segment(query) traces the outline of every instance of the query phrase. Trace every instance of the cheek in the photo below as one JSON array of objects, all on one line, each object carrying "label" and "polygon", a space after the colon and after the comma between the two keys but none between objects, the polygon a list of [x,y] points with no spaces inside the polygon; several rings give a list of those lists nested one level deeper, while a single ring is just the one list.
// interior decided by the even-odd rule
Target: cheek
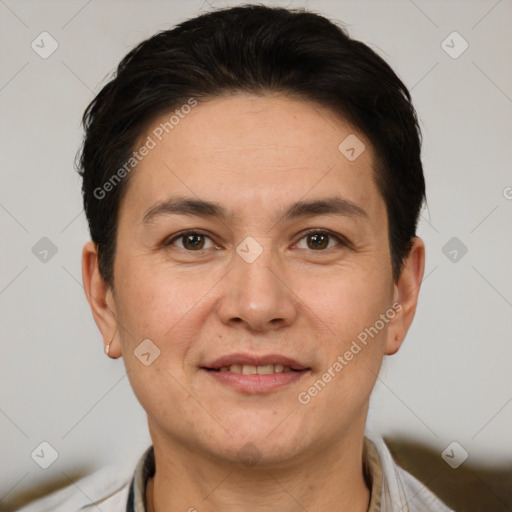
[{"label": "cheek", "polygon": [[[364,410],[375,384],[385,351],[385,343],[388,324],[382,318],[392,305],[390,287],[386,286],[386,281],[373,281],[363,283],[355,275],[351,278],[338,282],[316,307],[320,317],[329,328],[322,331],[326,333],[318,339],[324,352],[319,370],[306,388],[302,389],[301,402],[308,401],[317,408],[315,413],[305,410],[310,414],[322,416],[333,429],[337,429],[351,416],[350,411]],[[387,315],[388,323],[393,316]]]},{"label": "cheek", "polygon": [[[194,425],[188,421],[197,411],[197,406],[183,386],[184,381],[183,366],[189,351],[198,337],[198,330],[203,322],[198,319],[204,312],[204,305],[200,300],[205,292],[204,284],[191,280],[180,279],[175,272],[158,270],[150,266],[143,266],[141,259],[133,258],[130,265],[120,261],[119,272],[125,278],[119,280],[116,292],[116,307],[119,323],[122,327],[121,343],[123,360],[134,394],[151,417],[164,424],[182,418],[183,430],[193,429]],[[156,352],[151,345],[142,352],[139,348],[142,342],[149,339],[157,348]],[[142,354],[150,352],[149,357],[144,358]]]},{"label": "cheek", "polygon": [[343,272],[330,282],[329,291],[320,298],[311,297],[315,311],[327,327],[319,340],[324,348],[321,369],[317,376],[316,389],[311,390],[313,394],[318,393],[323,396],[317,400],[318,405],[323,405],[336,417],[348,409],[355,409],[362,407],[373,389],[385,351],[385,343],[388,325],[395,314],[389,314],[392,303],[392,278],[378,264],[370,262],[364,269]]},{"label": "cheek", "polygon": [[180,276],[179,272],[161,266],[146,265],[140,260],[133,259],[122,270],[121,275],[126,276],[120,283],[116,303],[120,317],[137,337],[149,338],[154,339],[156,344],[163,343],[164,339],[175,338],[172,333],[181,331],[186,323],[187,314],[197,314],[201,309],[200,301],[207,288],[208,283],[196,277],[192,279],[188,276]]},{"label": "cheek", "polygon": [[[119,260],[119,274],[125,278],[120,280],[116,296],[116,305],[119,323],[124,327],[121,339],[123,359],[128,372],[133,372],[140,380],[132,385],[137,396],[141,393],[151,392],[150,401],[153,397],[156,381],[163,393],[177,393],[180,389],[175,389],[177,381],[182,382],[186,379],[187,367],[194,362],[195,349],[197,342],[205,337],[203,332],[206,328],[212,308],[211,298],[208,292],[220,278],[213,272],[205,273],[190,271],[182,272],[168,264],[154,263],[151,257],[134,257]],[[162,370],[152,375],[135,356],[138,352],[138,348],[146,338],[156,345],[157,357],[150,368]]]},{"label": "cheek", "polygon": [[[345,269],[332,279],[329,283],[328,291],[320,296],[312,296],[311,301],[320,318],[324,320],[334,337],[346,342],[357,337],[360,332],[376,323],[379,319],[381,314],[385,314],[392,304],[393,292],[391,274],[386,272],[378,265],[372,264],[371,260],[365,268],[355,269]],[[381,327],[379,330],[386,330]]]}]

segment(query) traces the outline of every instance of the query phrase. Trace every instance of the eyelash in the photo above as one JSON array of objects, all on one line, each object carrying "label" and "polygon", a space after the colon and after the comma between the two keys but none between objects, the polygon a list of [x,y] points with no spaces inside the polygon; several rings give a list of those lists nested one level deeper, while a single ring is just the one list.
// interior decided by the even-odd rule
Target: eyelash
[{"label": "eyelash", "polygon": [[[352,243],[347,239],[341,235],[335,233],[324,229],[312,229],[302,234],[297,243],[308,236],[315,234],[324,235],[335,239],[341,247],[353,248]],[[193,234],[200,235],[213,241],[210,236],[200,230],[186,230],[175,235],[171,238],[163,242],[165,247],[171,246],[177,240],[182,239],[187,236]],[[207,249],[190,250],[178,248],[184,251],[192,253],[197,252],[202,252]],[[333,247],[317,250],[309,249],[313,252],[325,252]]]}]

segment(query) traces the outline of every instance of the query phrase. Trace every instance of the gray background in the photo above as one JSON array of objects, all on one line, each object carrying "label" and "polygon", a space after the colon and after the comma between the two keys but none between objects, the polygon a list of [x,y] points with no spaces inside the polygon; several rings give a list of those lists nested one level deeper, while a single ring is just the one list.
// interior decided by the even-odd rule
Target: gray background
[{"label": "gray background", "polygon": [[[88,233],[81,203],[80,180],[72,165],[81,140],[80,118],[85,108],[122,57],[139,41],[201,11],[242,2],[114,1],[26,1],[0,0],[0,53],[1,163],[0,222],[2,241],[0,284],[1,325],[0,396],[0,509],[6,510],[36,495],[33,490],[68,485],[78,477],[110,462],[130,470],[150,442],[143,411],[132,394],[121,360],[108,360],[82,290],[80,258]],[[427,266],[416,319],[400,352],[386,360],[370,405],[369,429],[399,439],[425,445],[442,461],[441,452],[455,440],[454,458],[470,454],[467,463],[498,467],[512,464],[512,345],[510,341],[512,302],[511,234],[512,188],[512,76],[511,1],[357,1],[266,2],[271,5],[304,6],[346,24],[349,32],[383,55],[411,90],[424,133],[424,164],[428,190],[428,207],[423,212],[419,233],[427,243]],[[47,469],[42,469],[30,455],[45,440],[58,452],[58,459]],[[52,42],[42,32],[49,32],[59,48],[45,60],[30,46],[34,40],[40,52],[49,51]],[[470,46],[457,58],[465,43],[452,32],[457,31]],[[58,251],[52,253],[46,236]]]}]

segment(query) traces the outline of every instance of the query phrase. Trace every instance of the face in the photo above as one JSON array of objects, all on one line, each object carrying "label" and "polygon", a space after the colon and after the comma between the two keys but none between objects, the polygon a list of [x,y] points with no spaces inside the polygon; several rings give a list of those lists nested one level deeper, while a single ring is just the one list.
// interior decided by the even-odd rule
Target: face
[{"label": "face", "polygon": [[[392,352],[397,333],[404,335],[400,308],[393,310],[393,303],[401,298],[399,285],[392,278],[386,207],[374,180],[375,157],[367,137],[327,110],[302,100],[273,96],[239,95],[200,102],[166,134],[161,128],[171,114],[158,117],[141,138],[139,147],[151,138],[156,143],[133,171],[120,210],[114,271],[114,290],[106,292],[106,303],[117,320],[113,354],[122,355],[134,393],[146,411],[153,441],[185,447],[225,460],[256,457],[263,463],[296,460],[332,446],[344,435],[364,431],[369,398],[384,355]],[[356,159],[349,158],[337,148],[349,135],[355,135],[366,147]]]}]

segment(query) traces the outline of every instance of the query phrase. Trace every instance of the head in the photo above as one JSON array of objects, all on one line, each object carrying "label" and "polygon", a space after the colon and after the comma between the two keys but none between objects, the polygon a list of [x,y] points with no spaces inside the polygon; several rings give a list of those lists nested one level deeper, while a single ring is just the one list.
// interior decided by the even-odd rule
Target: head
[{"label": "head", "polygon": [[[105,341],[113,338],[110,355],[123,357],[134,392],[147,412],[153,440],[203,448],[204,452],[235,461],[248,442],[257,447],[263,461],[292,460],[335,440],[339,433],[364,430],[368,400],[384,356],[398,351],[414,315],[424,262],[424,247],[415,232],[425,190],[420,154],[420,132],[407,88],[379,56],[323,17],[308,12],[249,5],[207,13],[144,41],[122,60],[116,74],[91,103],[84,115],[85,137],[80,161],[84,202],[92,239],[83,250],[84,285],[93,313]],[[264,367],[287,356],[296,370],[287,383],[264,391],[226,383],[218,370],[225,358],[249,357]]]}]

